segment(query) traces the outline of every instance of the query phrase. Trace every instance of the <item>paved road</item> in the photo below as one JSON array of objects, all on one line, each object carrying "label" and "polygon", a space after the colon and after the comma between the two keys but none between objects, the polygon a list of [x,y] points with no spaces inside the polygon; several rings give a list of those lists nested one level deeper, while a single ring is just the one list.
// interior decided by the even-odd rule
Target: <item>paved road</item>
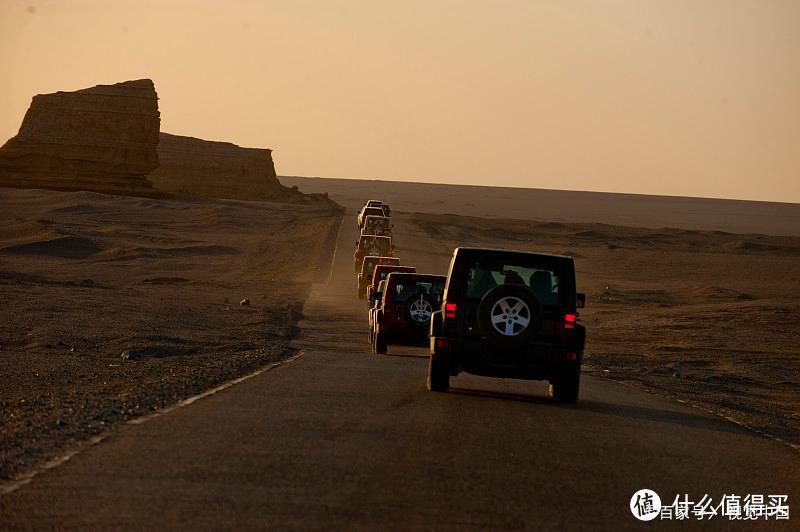
[{"label": "paved road", "polygon": [[[302,343],[305,356],[187,406],[121,431],[0,500],[0,529],[37,528],[158,529],[221,529],[248,528],[355,529],[602,529],[645,528],[631,517],[627,502],[637,489],[648,487],[670,500],[678,493],[719,498],[723,493],[789,494],[795,512],[800,492],[798,453],[725,421],[612,382],[586,377],[579,404],[559,407],[545,401],[543,383],[491,380],[459,375],[448,394],[434,394],[425,390],[426,361],[423,350],[405,349],[384,357],[370,356],[366,340],[364,303],[355,299],[350,251],[355,235],[346,219],[330,284],[316,286],[307,306]],[[439,267],[446,258],[434,244],[398,221],[400,253],[425,269]]]}]

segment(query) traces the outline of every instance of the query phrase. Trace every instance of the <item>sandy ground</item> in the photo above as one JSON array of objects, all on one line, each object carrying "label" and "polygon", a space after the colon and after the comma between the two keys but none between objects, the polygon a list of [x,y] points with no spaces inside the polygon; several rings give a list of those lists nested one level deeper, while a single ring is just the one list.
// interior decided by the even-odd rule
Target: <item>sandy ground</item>
[{"label": "sandy ground", "polygon": [[[311,282],[326,274],[340,215],[329,207],[203,199],[154,200],[80,192],[72,193],[0,188],[0,357],[0,478],[7,478],[71,445],[126,419],[135,417],[292,354],[290,345]],[[134,350],[136,360],[122,360],[123,350]],[[239,305],[245,296],[251,304]]]},{"label": "sandy ground", "polygon": [[579,290],[587,293],[588,304],[581,317],[588,328],[586,370],[605,377],[644,385],[648,389],[713,411],[800,446],[800,351],[795,340],[800,336],[800,238],[690,230],[630,228],[603,224],[572,224],[443,215],[403,213],[406,219],[431,237],[422,244],[429,249],[440,248],[437,270],[444,273],[454,246],[460,245],[543,251],[574,256],[576,262]]},{"label": "sandy ground", "polygon": [[328,193],[334,201],[352,208],[360,207],[366,199],[386,199],[395,209],[404,211],[564,222],[571,223],[601,223],[650,228],[673,227],[688,229],[715,230],[739,233],[760,233],[778,235],[800,236],[800,204],[627,194],[438,184],[385,181],[279,176],[280,181],[287,186],[297,186],[304,193]]}]

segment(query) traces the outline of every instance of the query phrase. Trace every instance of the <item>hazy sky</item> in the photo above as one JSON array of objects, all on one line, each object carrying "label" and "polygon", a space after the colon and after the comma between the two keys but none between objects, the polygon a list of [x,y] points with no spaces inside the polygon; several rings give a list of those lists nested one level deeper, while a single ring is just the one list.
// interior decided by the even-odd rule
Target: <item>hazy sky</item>
[{"label": "hazy sky", "polygon": [[737,198],[800,202],[800,0],[706,0],[550,1],[520,0],[286,1],[0,0],[0,143],[15,134],[33,95],[146,77],[156,81],[164,131],[273,149],[278,174],[386,179]]}]

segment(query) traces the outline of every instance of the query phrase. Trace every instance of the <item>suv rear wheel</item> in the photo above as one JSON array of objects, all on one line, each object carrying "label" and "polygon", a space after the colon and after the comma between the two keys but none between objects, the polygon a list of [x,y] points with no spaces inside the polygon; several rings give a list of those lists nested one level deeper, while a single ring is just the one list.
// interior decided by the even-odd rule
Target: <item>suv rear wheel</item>
[{"label": "suv rear wheel", "polygon": [[548,397],[551,399],[561,403],[575,403],[579,397],[580,379],[580,368],[567,370],[556,375],[551,379],[548,388]]},{"label": "suv rear wheel", "polygon": [[373,335],[373,349],[375,353],[382,355],[387,353],[388,345],[386,339],[385,334],[376,331]]}]

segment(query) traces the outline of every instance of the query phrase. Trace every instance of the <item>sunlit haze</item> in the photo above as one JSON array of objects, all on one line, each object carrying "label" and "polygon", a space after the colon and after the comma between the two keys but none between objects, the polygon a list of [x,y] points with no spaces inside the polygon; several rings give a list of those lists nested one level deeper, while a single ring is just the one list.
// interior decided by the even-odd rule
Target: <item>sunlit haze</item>
[{"label": "sunlit haze", "polygon": [[716,197],[800,202],[800,2],[796,1],[485,1],[200,1],[0,0],[0,143],[16,134],[32,95],[152,77],[159,95],[163,131],[273,150],[278,174]]}]

